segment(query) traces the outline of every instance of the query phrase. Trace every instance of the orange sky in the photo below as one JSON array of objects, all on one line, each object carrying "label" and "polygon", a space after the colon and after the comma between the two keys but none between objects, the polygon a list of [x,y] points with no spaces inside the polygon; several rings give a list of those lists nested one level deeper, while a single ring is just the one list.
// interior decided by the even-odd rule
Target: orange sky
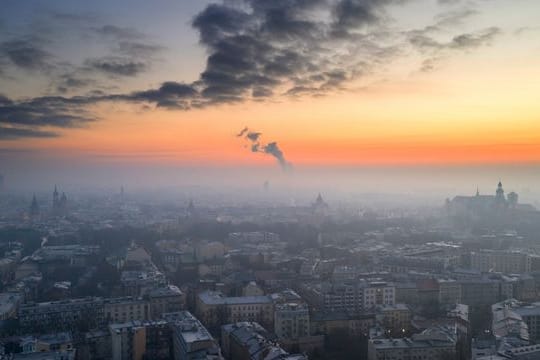
[{"label": "orange sky", "polygon": [[[111,162],[216,165],[275,165],[272,157],[250,152],[245,141],[234,136],[245,126],[262,133],[264,142],[277,141],[289,162],[296,166],[310,165],[419,165],[523,163],[538,164],[540,160],[540,32],[532,27],[523,33],[517,31],[524,25],[538,23],[538,2],[526,1],[529,7],[507,17],[511,3],[497,0],[498,7],[479,3],[474,9],[476,18],[463,18],[468,22],[463,30],[473,34],[479,29],[494,26],[501,27],[500,35],[492,42],[470,50],[445,53],[434,72],[422,73],[417,70],[422,54],[411,54],[406,50],[377,73],[346,84],[340,91],[330,91],[323,97],[306,97],[295,99],[283,96],[270,97],[259,103],[247,101],[233,105],[218,105],[186,111],[156,109],[142,110],[142,106],[104,101],[89,111],[99,119],[81,128],[45,128],[41,130],[58,131],[63,136],[52,138],[31,138],[0,140],[0,148],[38,150],[46,155],[75,158],[93,158],[103,162]],[[170,48],[149,67],[153,72],[129,80],[111,92],[128,93],[140,89],[155,88],[163,79],[189,82],[197,80],[206,63],[206,50],[197,44],[197,36],[186,17],[181,29],[161,29],[162,25],[177,26],[175,21],[155,25],[163,37],[153,35]],[[33,76],[26,76],[23,81],[13,80],[11,96],[21,98],[42,95]],[[428,15],[418,13],[419,3],[409,10],[401,7],[396,8],[404,19],[394,26],[420,26]],[[457,2],[454,8],[431,9],[428,21],[440,19],[442,10],[446,15],[463,10]],[[434,39],[443,44],[455,35],[453,27],[446,33],[435,35]],[[202,10],[203,5],[193,2],[192,17]],[[182,47],[173,48],[178,36],[184,42]],[[185,34],[187,30],[192,31],[188,38],[170,33]],[[79,52],[63,49],[73,57]],[[138,24],[127,23],[126,30]]]},{"label": "orange sky", "polygon": [[[482,73],[476,72],[476,80],[464,87],[449,73],[448,77],[425,78],[375,85],[367,91],[355,91],[331,95],[323,98],[309,98],[216,106],[212,108],[186,111],[150,110],[143,111],[128,105],[117,105],[104,104],[95,109],[101,119],[85,128],[66,130],[61,138],[32,140],[13,145],[73,155],[78,154],[96,156],[103,161],[118,161],[159,162],[179,164],[240,164],[273,164],[273,158],[249,152],[246,142],[234,136],[244,125],[263,133],[264,142],[277,141],[289,160],[295,165],[429,164],[540,163],[540,105],[534,95],[540,93],[540,86],[529,73],[515,71],[500,78],[481,81]],[[462,72],[459,77],[465,78],[470,75]],[[540,79],[540,71],[535,70],[536,78]]]}]

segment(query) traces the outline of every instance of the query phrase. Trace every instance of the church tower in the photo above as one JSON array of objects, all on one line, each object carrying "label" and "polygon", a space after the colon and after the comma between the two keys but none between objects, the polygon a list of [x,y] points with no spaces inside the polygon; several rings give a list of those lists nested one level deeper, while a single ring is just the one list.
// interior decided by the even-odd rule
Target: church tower
[{"label": "church tower", "polygon": [[59,208],[62,212],[65,212],[67,208],[67,197],[63,191],[61,198],[60,197]]},{"label": "church tower", "polygon": [[59,193],[56,185],[55,184],[53,195],[53,202],[52,206],[53,208],[53,212],[57,212],[59,208],[60,202]]},{"label": "church tower", "polygon": [[503,187],[502,188],[502,183],[503,182],[499,181],[496,192],[496,200],[497,204],[506,204],[506,200]]},{"label": "church tower", "polygon": [[190,219],[196,217],[197,213],[194,203],[192,199],[190,199],[185,213],[185,217]]},{"label": "church tower", "polygon": [[30,211],[29,214],[31,218],[37,218],[39,215],[40,214],[39,205],[36,198],[35,194],[34,193],[30,207]]}]

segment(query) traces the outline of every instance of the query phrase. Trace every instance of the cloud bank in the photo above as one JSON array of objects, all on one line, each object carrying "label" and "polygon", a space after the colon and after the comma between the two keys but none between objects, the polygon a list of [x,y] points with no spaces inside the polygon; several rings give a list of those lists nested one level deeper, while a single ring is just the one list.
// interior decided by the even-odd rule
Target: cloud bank
[{"label": "cloud bank", "polygon": [[[497,26],[472,32],[454,34],[445,42],[436,37],[476,13],[467,7],[460,11],[450,10],[435,18],[433,24],[424,28],[404,31],[397,29],[389,12],[390,8],[407,6],[410,0],[224,0],[205,7],[193,20],[192,25],[199,35],[200,43],[207,51],[206,64],[198,79],[190,84],[172,80],[162,83],[159,87],[127,93],[94,92],[89,95],[69,96],[63,95],[97,85],[97,75],[119,79],[138,76],[148,70],[162,48],[150,41],[135,29],[108,25],[90,27],[93,34],[112,44],[110,55],[88,59],[80,66],[70,66],[54,76],[54,86],[58,95],[19,100],[4,97],[0,104],[0,125],[9,126],[46,127],[68,127],[81,126],[95,119],[84,110],[90,105],[102,102],[119,102],[142,103],[164,108],[184,110],[245,101],[259,101],[282,97],[319,96],[338,91],[346,91],[349,84],[368,75],[381,71],[407,49],[414,51],[423,58],[418,68],[422,71],[433,71],[441,60],[457,52],[466,52],[491,44],[501,31]],[[6,64],[30,71],[50,72],[60,66],[37,38],[9,39],[0,43],[0,65]],[[267,152],[279,160],[282,156],[276,143],[256,148]],[[454,6],[457,1],[438,0],[444,8]],[[74,18],[64,15],[56,20],[73,22]]]}]

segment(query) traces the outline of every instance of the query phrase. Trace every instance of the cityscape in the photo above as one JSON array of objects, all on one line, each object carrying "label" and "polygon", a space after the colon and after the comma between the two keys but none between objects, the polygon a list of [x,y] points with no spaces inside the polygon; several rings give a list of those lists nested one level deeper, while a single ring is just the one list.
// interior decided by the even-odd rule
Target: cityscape
[{"label": "cityscape", "polygon": [[1,239],[4,256],[1,260],[2,346],[4,357],[12,359],[436,359],[536,359],[540,354],[540,248],[538,244],[540,213],[533,205],[520,203],[518,193],[505,191],[502,182],[494,183],[492,195],[458,195],[424,211],[402,208],[370,210],[359,207],[344,218],[343,210],[320,194],[304,205],[203,205],[192,199],[171,204],[151,203],[123,188],[105,197],[79,197],[75,200],[55,186],[48,195],[2,196]]},{"label": "cityscape", "polygon": [[540,2],[533,0],[287,0],[77,1],[5,0],[0,15],[0,360],[540,360],[540,47]]}]

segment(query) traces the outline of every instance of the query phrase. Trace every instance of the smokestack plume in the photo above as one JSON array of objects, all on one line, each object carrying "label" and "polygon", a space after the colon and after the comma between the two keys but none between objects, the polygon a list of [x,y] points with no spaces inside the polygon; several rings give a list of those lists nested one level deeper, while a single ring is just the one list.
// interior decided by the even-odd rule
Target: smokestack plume
[{"label": "smokestack plume", "polygon": [[249,142],[251,151],[257,153],[261,153],[269,155],[275,158],[280,166],[284,171],[288,171],[292,169],[292,164],[286,160],[283,152],[275,141],[266,144],[261,141],[262,134],[261,132],[251,131],[247,126],[235,136],[243,138]]}]

